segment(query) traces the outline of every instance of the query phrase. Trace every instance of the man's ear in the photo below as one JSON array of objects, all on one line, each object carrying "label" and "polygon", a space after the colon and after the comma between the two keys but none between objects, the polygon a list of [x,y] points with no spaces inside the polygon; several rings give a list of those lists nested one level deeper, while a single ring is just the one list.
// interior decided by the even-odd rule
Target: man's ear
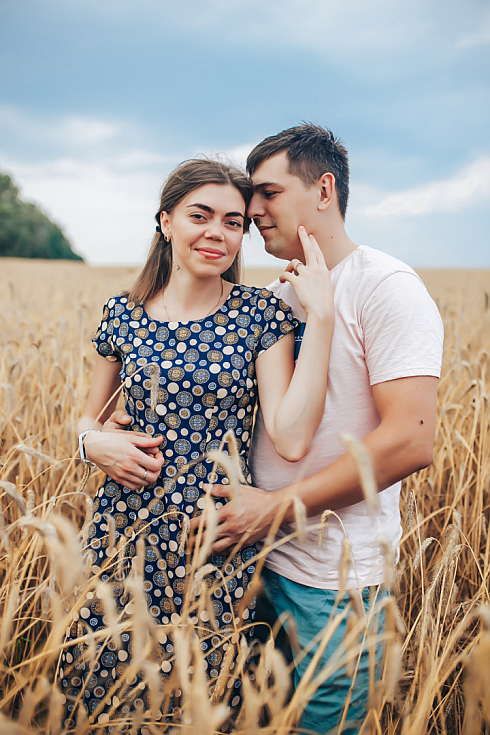
[{"label": "man's ear", "polygon": [[319,188],[319,199],[317,207],[319,211],[325,210],[328,208],[335,197],[335,176],[331,173],[325,173],[320,178],[318,182]]}]

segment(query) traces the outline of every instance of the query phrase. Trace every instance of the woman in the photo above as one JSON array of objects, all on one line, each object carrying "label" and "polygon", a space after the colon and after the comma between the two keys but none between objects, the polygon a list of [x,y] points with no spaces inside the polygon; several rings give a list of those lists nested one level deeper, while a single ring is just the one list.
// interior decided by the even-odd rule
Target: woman
[{"label": "woman", "polygon": [[[201,512],[203,502],[202,484],[215,480],[212,463],[202,455],[218,448],[228,430],[235,433],[241,467],[245,475],[254,408],[259,397],[267,429],[279,454],[293,462],[305,455],[322,414],[326,390],[330,341],[324,337],[333,330],[333,296],[328,271],[317,243],[300,228],[306,263],[290,267],[282,278],[291,282],[308,316],[300,354],[294,369],[294,329],[297,324],[288,306],[267,290],[238,285],[241,241],[249,226],[246,211],[252,192],[250,181],[238,169],[207,159],[184,162],[172,173],[163,188],[157,216],[157,231],[145,266],[130,293],[109,299],[93,342],[98,353],[87,403],[79,423],[81,455],[108,472],[96,496],[89,545],[93,572],[112,583],[118,610],[124,609],[123,586],[112,570],[119,564],[108,564],[110,546],[124,546],[126,557],[134,557],[138,538],[145,538],[144,588],[150,613],[162,626],[177,621],[184,605],[188,578],[183,521]],[[232,559],[236,572],[232,585],[212,591],[212,603],[218,629],[229,632],[253,569],[254,547],[247,547]],[[121,676],[128,655],[106,650],[84,684],[84,698],[90,714],[102,711],[108,683]],[[197,626],[210,680],[217,678],[222,652],[210,634],[211,627],[201,620]],[[100,432],[116,405],[118,388],[122,382],[126,412],[131,416],[134,432]],[[75,651],[67,652],[62,678],[69,701],[77,696],[81,687],[80,660],[74,672]],[[103,628],[102,605],[98,600],[86,608],[83,618],[91,629]],[[212,557],[217,579],[231,562],[224,557]],[[171,642],[161,654],[170,658],[162,676],[168,678],[172,664]],[[241,610],[241,622],[253,619],[253,611]],[[232,708],[240,702],[238,690],[229,697]],[[111,522],[116,536],[109,545]]]}]

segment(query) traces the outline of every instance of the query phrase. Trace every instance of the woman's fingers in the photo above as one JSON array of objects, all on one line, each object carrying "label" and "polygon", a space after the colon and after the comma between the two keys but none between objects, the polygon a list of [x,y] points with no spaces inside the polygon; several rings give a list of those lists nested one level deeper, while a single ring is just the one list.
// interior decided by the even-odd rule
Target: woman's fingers
[{"label": "woman's fingers", "polygon": [[[310,266],[319,265],[325,268],[326,265],[324,256],[315,238],[312,234],[308,234],[306,230],[302,225],[298,229],[298,236],[302,245],[305,258],[305,263],[298,259],[293,259],[286,267],[284,273],[292,273],[299,276],[301,266]],[[283,279],[281,275],[279,279],[281,283],[288,279]]]},{"label": "woman's fingers", "polygon": [[100,469],[117,482],[131,489],[136,489],[156,482],[160,474],[164,459],[159,447],[163,437],[152,437],[125,431],[118,431],[114,432],[91,432],[86,436],[89,441],[85,446],[87,458],[96,463]]},{"label": "woman's fingers", "polygon": [[302,225],[298,229],[298,235],[304,251],[306,263],[307,265],[316,261],[317,264],[325,266],[325,259],[321,249],[313,234],[307,234],[306,230]]},{"label": "woman's fingers", "polygon": [[279,278],[280,283],[289,282],[294,287],[295,280],[297,279],[297,275],[294,273],[289,273],[285,271]]},{"label": "woman's fingers", "polygon": [[304,265],[297,259],[293,259],[286,267],[283,273],[279,276],[279,280],[282,284],[285,280],[289,280],[283,278],[283,275],[287,273],[291,273],[295,275],[297,275],[298,271],[297,270],[300,265]]},{"label": "woman's fingers", "polygon": [[323,254],[316,240],[313,235],[308,235],[305,228],[301,226],[298,230],[298,235],[305,254],[305,264],[296,258],[291,261],[279,279],[281,283],[289,282],[294,289],[297,298],[307,315],[315,314],[318,318],[329,322],[333,316],[333,287]]},{"label": "woman's fingers", "polygon": [[145,471],[147,469],[142,466],[136,466],[130,470],[124,471],[114,471],[110,476],[120,484],[132,490],[140,489],[154,483],[158,480],[160,473],[159,471],[155,472]]},{"label": "woman's fingers", "polygon": [[307,266],[317,261],[316,254],[311,239],[306,230],[302,225],[298,229],[298,236],[302,245],[305,257],[305,262]]}]

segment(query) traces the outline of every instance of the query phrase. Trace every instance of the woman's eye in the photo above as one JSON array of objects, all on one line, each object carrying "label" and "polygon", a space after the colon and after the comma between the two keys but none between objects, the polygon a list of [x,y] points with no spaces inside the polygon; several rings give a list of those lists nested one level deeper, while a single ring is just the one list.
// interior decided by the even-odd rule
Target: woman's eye
[{"label": "woman's eye", "polygon": [[242,222],[237,220],[229,220],[227,224],[232,226],[241,228],[242,226]]},{"label": "woman's eye", "polygon": [[205,220],[205,216],[200,213],[192,213],[191,216],[191,218],[201,221]]}]

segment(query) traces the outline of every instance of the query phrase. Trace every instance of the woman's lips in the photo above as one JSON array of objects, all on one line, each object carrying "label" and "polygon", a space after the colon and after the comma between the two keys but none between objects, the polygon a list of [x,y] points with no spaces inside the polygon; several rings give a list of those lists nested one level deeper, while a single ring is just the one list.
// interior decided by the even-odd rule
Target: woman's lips
[{"label": "woman's lips", "polygon": [[221,251],[216,249],[210,248],[198,248],[197,251],[207,259],[218,259],[226,255]]}]

